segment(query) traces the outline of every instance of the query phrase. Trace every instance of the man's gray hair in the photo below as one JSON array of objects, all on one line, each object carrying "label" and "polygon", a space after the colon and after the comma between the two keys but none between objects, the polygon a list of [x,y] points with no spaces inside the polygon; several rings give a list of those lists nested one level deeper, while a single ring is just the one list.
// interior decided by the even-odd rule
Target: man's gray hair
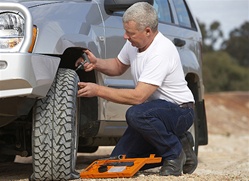
[{"label": "man's gray hair", "polygon": [[156,10],[153,7],[153,6],[146,2],[138,2],[129,7],[125,12],[123,16],[123,22],[125,23],[129,21],[133,21],[137,23],[138,27],[137,26],[138,30],[142,30],[146,28],[147,27],[149,27],[153,30],[151,31],[156,31],[158,27],[158,18]]}]

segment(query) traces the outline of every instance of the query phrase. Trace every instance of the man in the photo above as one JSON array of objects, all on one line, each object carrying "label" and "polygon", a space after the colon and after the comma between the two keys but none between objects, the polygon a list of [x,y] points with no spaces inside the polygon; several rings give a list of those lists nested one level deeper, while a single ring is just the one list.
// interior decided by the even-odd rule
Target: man
[{"label": "man", "polygon": [[[160,175],[166,176],[171,175],[179,176],[182,173],[192,173],[195,169],[197,165],[197,159],[191,147],[193,139],[190,133],[187,131],[193,123],[194,115],[193,105],[194,101],[193,95],[187,86],[177,50],[172,42],[161,34],[158,30],[158,18],[155,9],[148,3],[141,2],[133,5],[123,14],[123,24],[125,31],[124,38],[128,40],[122,49],[117,58],[113,58],[104,60],[96,57],[88,50],[85,51],[90,61],[84,65],[85,71],[97,70],[109,76],[117,76],[122,74],[130,67],[136,85],[135,89],[116,89],[98,85],[93,83],[79,82],[79,87],[78,96],[87,97],[98,96],[113,102],[132,105],[127,111],[126,116],[128,127],[112,152],[111,156],[116,156],[124,153],[128,157],[147,157],[152,153],[162,157]],[[78,65],[82,59],[74,65]]]}]

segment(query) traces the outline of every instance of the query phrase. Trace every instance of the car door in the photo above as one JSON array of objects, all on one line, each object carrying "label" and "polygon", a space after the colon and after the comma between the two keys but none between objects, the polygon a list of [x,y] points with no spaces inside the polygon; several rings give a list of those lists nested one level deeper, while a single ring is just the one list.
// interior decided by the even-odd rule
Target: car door
[{"label": "car door", "polygon": [[201,39],[201,35],[198,28],[197,23],[194,19],[187,4],[185,0],[155,0],[153,7],[157,10],[158,14],[159,22],[159,30],[175,44],[179,52],[185,74],[186,75],[189,71],[197,73],[200,71],[200,68],[198,60],[200,60],[200,52],[199,52],[201,44],[200,45]]}]

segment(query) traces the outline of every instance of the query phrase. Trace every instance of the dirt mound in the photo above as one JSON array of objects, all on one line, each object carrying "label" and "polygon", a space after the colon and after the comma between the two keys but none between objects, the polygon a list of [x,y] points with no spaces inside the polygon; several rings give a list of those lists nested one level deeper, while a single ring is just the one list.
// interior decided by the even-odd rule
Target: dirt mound
[{"label": "dirt mound", "polygon": [[205,95],[206,117],[207,115],[208,129],[209,133],[214,134],[230,135],[231,134],[240,135],[244,135],[248,134],[249,130],[249,92],[228,92],[224,93],[219,93],[207,94]]}]

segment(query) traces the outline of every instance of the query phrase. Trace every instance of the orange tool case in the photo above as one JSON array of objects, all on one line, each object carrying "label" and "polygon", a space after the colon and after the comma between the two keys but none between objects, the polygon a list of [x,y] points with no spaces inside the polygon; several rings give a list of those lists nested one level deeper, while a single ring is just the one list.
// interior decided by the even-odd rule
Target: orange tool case
[{"label": "orange tool case", "polygon": [[131,177],[141,168],[146,164],[151,163],[160,163],[162,159],[161,157],[157,157],[156,158],[154,154],[151,154],[150,157],[146,158],[125,158],[125,155],[120,155],[120,156],[116,158],[100,159],[95,161],[80,173],[80,177],[83,178],[116,178]]}]

